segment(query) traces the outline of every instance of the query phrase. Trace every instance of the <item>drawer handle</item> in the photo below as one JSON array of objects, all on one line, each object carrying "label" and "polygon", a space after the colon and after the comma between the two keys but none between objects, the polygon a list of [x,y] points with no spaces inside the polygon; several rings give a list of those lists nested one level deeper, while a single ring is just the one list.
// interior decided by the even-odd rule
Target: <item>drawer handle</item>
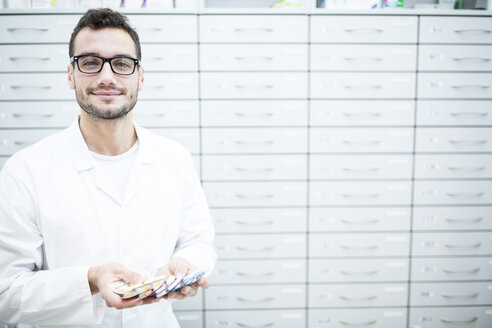
[{"label": "drawer handle", "polygon": [[272,28],[251,27],[250,27],[248,28],[234,28],[233,30],[236,32],[242,33],[245,32],[259,32],[270,33],[274,31],[274,29]]},{"label": "drawer handle", "polygon": [[139,30],[148,30],[156,32],[160,32],[163,31],[163,28],[155,27],[140,27],[136,29]]},{"label": "drawer handle", "polygon": [[339,320],[339,323],[346,326],[354,326],[358,327],[365,326],[369,326],[377,323],[377,320],[373,320],[360,322],[353,322],[341,320]]},{"label": "drawer handle", "polygon": [[234,85],[235,88],[240,89],[260,89],[258,88],[265,89],[272,89],[275,87],[272,85]]},{"label": "drawer handle", "polygon": [[356,219],[341,219],[341,222],[345,224],[375,224],[379,222],[381,220],[377,219],[364,219],[360,220]]},{"label": "drawer handle", "polygon": [[234,222],[240,225],[256,226],[257,225],[270,225],[275,223],[275,221],[273,220],[267,221],[263,221],[253,222],[247,221],[235,220]]},{"label": "drawer handle", "polygon": [[477,298],[479,295],[479,293],[461,294],[448,294],[444,293],[440,295],[442,296],[442,297],[450,299],[458,299],[456,298],[463,299],[468,299]]},{"label": "drawer handle", "polygon": [[45,32],[49,31],[49,28],[43,28],[25,27],[10,27],[12,28],[7,28],[7,31],[12,32],[20,31],[25,30],[37,31],[41,32]]},{"label": "drawer handle", "polygon": [[33,141],[14,141],[13,143],[17,146],[26,146],[36,143]]},{"label": "drawer handle", "polygon": [[486,166],[464,166],[458,167],[448,166],[447,168],[452,171],[481,171],[485,170]]},{"label": "drawer handle", "polygon": [[237,61],[260,60],[266,61],[270,61],[274,60],[274,57],[264,56],[237,56],[233,58]]},{"label": "drawer handle", "polygon": [[27,57],[9,57],[9,60],[13,61],[22,60],[35,60],[46,61],[50,60],[50,57],[29,57],[25,56]]},{"label": "drawer handle", "polygon": [[274,298],[276,297],[269,297],[257,299],[253,299],[241,297],[236,297],[237,300],[241,302],[256,303],[261,303],[270,302],[276,299]]},{"label": "drawer handle", "polygon": [[50,118],[54,116],[54,114],[47,114],[29,113],[15,113],[11,115],[16,118]]},{"label": "drawer handle", "polygon": [[361,301],[372,300],[377,298],[377,295],[361,296],[357,297],[355,296],[351,296],[339,295],[339,298],[344,300],[353,301]]},{"label": "drawer handle", "polygon": [[146,58],[146,61],[150,60],[151,61],[160,61],[164,60],[164,57],[149,57],[151,58]]},{"label": "drawer handle", "polygon": [[275,197],[275,194],[268,194],[254,195],[248,194],[250,195],[244,194],[235,194],[236,197],[242,199],[270,199]]},{"label": "drawer handle", "polygon": [[352,145],[376,145],[381,143],[381,140],[358,140],[344,139],[341,141],[345,144]]},{"label": "drawer handle", "polygon": [[448,139],[448,142],[452,144],[485,144],[487,143],[487,139]]},{"label": "drawer handle", "polygon": [[275,114],[271,112],[255,113],[236,112],[234,112],[234,115],[240,117],[251,117],[255,118],[268,117],[273,117],[274,115]]},{"label": "drawer handle", "polygon": [[347,198],[375,198],[379,197],[379,193],[375,193],[359,194],[348,194],[344,193],[343,192],[342,197]]},{"label": "drawer handle", "polygon": [[366,271],[349,271],[341,270],[340,273],[344,275],[359,275],[368,276],[377,274],[379,272],[378,270]]},{"label": "drawer handle", "polygon": [[343,167],[341,168],[343,171],[352,172],[375,172],[380,171],[380,168],[376,167]]},{"label": "drawer handle", "polygon": [[50,89],[53,87],[50,85],[11,85],[11,89],[24,89],[28,88],[45,89]]},{"label": "drawer handle", "polygon": [[459,30],[454,30],[455,33],[474,33],[483,34],[487,34],[492,32],[492,30],[480,29],[461,29]]},{"label": "drawer handle", "polygon": [[165,87],[165,85],[151,85],[147,87],[149,87],[155,89],[164,89]]},{"label": "drawer handle", "polygon": [[238,251],[247,252],[262,252],[271,251],[275,249],[275,247],[274,246],[270,246],[259,248],[248,248],[240,246],[236,246],[236,248]]},{"label": "drawer handle", "polygon": [[445,244],[444,247],[451,249],[475,249],[480,247],[481,246],[481,242],[477,242],[479,243],[471,244]]},{"label": "drawer handle", "polygon": [[480,270],[480,268],[473,268],[475,269],[463,270],[447,269],[443,269],[443,272],[450,274],[474,274],[479,272]]},{"label": "drawer handle", "polygon": [[477,223],[482,221],[483,219],[482,217],[478,217],[476,218],[446,218],[445,221],[453,224],[472,223]]},{"label": "drawer handle", "polygon": [[487,112],[451,112],[450,115],[453,116],[471,116],[484,117],[488,116],[489,113]]},{"label": "drawer handle", "polygon": [[250,273],[239,271],[238,272],[237,270],[236,275],[243,277],[251,277],[255,278],[266,277],[270,277],[275,275],[275,273],[273,272],[255,273]]},{"label": "drawer handle", "polygon": [[482,57],[454,57],[456,58],[452,58],[452,60],[460,62],[463,61],[475,61],[484,62],[488,62],[492,59],[488,58]]},{"label": "drawer handle", "polygon": [[235,143],[239,145],[254,145],[258,146],[259,145],[270,145],[275,143],[275,141],[273,140],[266,140],[260,141],[262,140],[256,141],[252,141],[236,140]]},{"label": "drawer handle", "polygon": [[344,60],[347,61],[360,61],[358,60],[367,61],[369,60],[374,61],[380,61],[384,58],[380,57],[368,56],[361,56],[359,57],[345,57]]},{"label": "drawer handle", "polygon": [[464,198],[475,198],[482,197],[484,194],[484,192],[469,193],[463,192],[457,193],[459,192],[454,193],[450,192],[447,192],[446,195],[453,198],[459,198],[457,197]]},{"label": "drawer handle", "polygon": [[343,112],[342,115],[348,117],[379,117],[383,114],[380,112],[361,112],[357,113],[349,112]]},{"label": "drawer handle", "polygon": [[384,30],[379,28],[347,28],[343,30],[348,33],[380,33],[384,32]]},{"label": "drawer handle", "polygon": [[239,172],[256,173],[266,172],[270,172],[274,170],[274,168],[268,168],[270,167],[262,168],[249,168],[235,167],[234,169]]},{"label": "drawer handle", "polygon": [[259,324],[255,325],[247,324],[239,322],[236,322],[236,325],[240,327],[249,328],[264,328],[271,327],[275,325],[275,322],[272,322],[263,324]]},{"label": "drawer handle", "polygon": [[452,85],[451,87],[455,89],[488,89],[491,87],[487,85],[475,85],[471,84],[469,85]]},{"label": "drawer handle", "polygon": [[461,325],[472,323],[477,321],[479,319],[476,317],[471,317],[473,318],[463,320],[449,319],[444,318],[440,318],[441,321],[445,323],[447,323]]},{"label": "drawer handle", "polygon": [[358,246],[348,245],[342,245],[340,246],[342,249],[349,250],[353,250],[357,251],[366,250],[375,250],[379,248],[379,246],[377,245],[364,245]]},{"label": "drawer handle", "polygon": [[344,85],[344,88],[349,89],[380,89],[384,86],[381,85],[369,84],[361,84],[357,85]]}]

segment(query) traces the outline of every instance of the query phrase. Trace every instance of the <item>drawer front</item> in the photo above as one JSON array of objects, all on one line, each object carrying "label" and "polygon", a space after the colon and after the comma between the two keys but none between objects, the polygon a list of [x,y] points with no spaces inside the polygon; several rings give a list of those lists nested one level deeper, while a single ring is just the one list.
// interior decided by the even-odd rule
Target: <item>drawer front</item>
[{"label": "drawer front", "polygon": [[492,128],[417,128],[416,131],[416,152],[492,152]]},{"label": "drawer front", "polygon": [[409,268],[408,259],[392,259],[388,260],[384,259],[337,259],[321,260],[311,259],[309,262],[309,281],[314,283],[357,282],[375,282],[388,281],[395,282],[408,280],[408,270]]},{"label": "drawer front", "polygon": [[139,95],[140,99],[198,99],[198,73],[145,73],[145,83]]},{"label": "drawer front", "polygon": [[250,286],[215,286],[206,291],[206,299],[207,309],[215,310],[220,309],[259,309],[282,308],[304,308],[305,304],[305,296],[306,294],[305,285],[297,285],[293,284],[288,286],[263,285],[253,288]]},{"label": "drawer front", "polygon": [[249,71],[253,70],[266,71],[277,71],[281,70],[296,71],[306,71],[308,68],[308,45],[290,45],[284,44],[280,45],[268,44],[269,45],[233,44],[224,45],[216,44],[200,44],[200,67],[202,71]]},{"label": "drawer front", "polygon": [[294,99],[307,98],[307,73],[263,73],[242,72],[238,73],[204,73],[200,74],[201,86],[201,94],[203,99],[266,99],[275,98]]},{"label": "drawer front", "polygon": [[198,71],[198,48],[196,44],[174,44],[170,45],[160,44],[141,44],[142,52],[142,60],[145,72],[162,71]]},{"label": "drawer front", "polygon": [[141,43],[152,43],[173,42],[177,43],[196,42],[198,41],[197,34],[197,15],[164,15],[160,14],[158,15],[128,15],[129,20],[139,34]]},{"label": "drawer front", "polygon": [[220,181],[227,180],[307,180],[307,157],[303,155],[230,155],[221,156],[207,155],[203,155],[203,180],[216,180]]},{"label": "drawer front", "polygon": [[[34,16],[30,15],[3,15],[0,24],[0,40],[4,43],[68,43],[72,32],[77,23],[81,15],[38,15]],[[68,46],[66,49],[66,55],[68,58]]]},{"label": "drawer front", "polygon": [[308,20],[307,16],[285,15],[233,15],[227,16],[208,15],[204,16],[200,16],[200,42],[229,43],[253,42],[260,43],[291,43],[296,42],[303,43],[308,41]]},{"label": "drawer front", "polygon": [[430,16],[426,17],[420,17],[420,34],[419,39],[421,43],[456,43],[460,44],[467,43],[492,43],[492,22],[489,17],[433,17]]},{"label": "drawer front", "polygon": [[400,207],[402,208],[389,208],[391,209],[382,208],[310,208],[309,217],[309,232],[327,232],[344,231],[348,232],[369,231],[408,231],[410,228],[410,221],[411,219],[410,208]]},{"label": "drawer front", "polygon": [[305,153],[307,150],[307,133],[306,129],[296,128],[243,128],[239,129],[227,128],[207,128],[202,130],[203,152],[206,154],[236,154],[273,153]]},{"label": "drawer front", "polygon": [[215,268],[214,273],[211,277],[211,282],[214,286],[222,284],[257,284],[304,283],[306,280],[306,268],[304,260],[258,260],[225,261],[219,261]]},{"label": "drawer front", "polygon": [[460,305],[469,305],[490,304],[492,300],[492,284],[488,283],[416,283],[412,285],[410,297],[410,306],[437,306]]},{"label": "drawer front", "polygon": [[461,233],[414,233],[412,236],[413,240],[412,247],[413,248],[412,253],[415,256],[423,256],[472,255],[492,255],[492,233],[482,232],[463,232]]},{"label": "drawer front", "polygon": [[417,101],[417,125],[456,125],[465,126],[470,125],[474,126],[485,125],[492,125],[492,101],[479,101],[475,100],[471,101],[461,101],[457,100],[449,101]]},{"label": "drawer front", "polygon": [[492,258],[488,257],[474,258],[461,257],[449,259],[447,258],[418,259],[416,258],[412,259],[412,270],[411,281],[437,281],[476,280],[489,280],[492,275]]},{"label": "drawer front", "polygon": [[249,100],[231,101],[208,101],[206,100],[201,102],[202,126],[242,126],[246,127],[259,126],[306,126],[308,114],[308,102],[295,100],[287,101],[268,100],[264,101]]},{"label": "drawer front", "polygon": [[412,175],[412,157],[409,155],[399,155],[395,156],[381,155],[312,155],[310,159],[310,179],[314,180],[325,179],[341,180],[360,179],[411,179]]},{"label": "drawer front", "polygon": [[481,72],[492,71],[492,46],[476,45],[469,45],[465,46],[455,45],[421,45],[419,48],[419,71],[476,71]]},{"label": "drawer front", "polygon": [[414,185],[414,204],[420,205],[433,204],[453,205],[462,204],[488,204],[492,203],[492,184],[488,181],[417,181]]},{"label": "drawer front", "polygon": [[311,42],[353,43],[395,43],[397,39],[399,43],[417,43],[417,26],[418,22],[417,17],[387,16],[374,16],[311,16]]},{"label": "drawer front", "polygon": [[217,233],[243,233],[294,232],[302,232],[306,231],[307,221],[306,210],[301,208],[278,209],[272,208],[256,209],[248,208],[240,209],[212,209],[211,212],[214,219],[214,226]]},{"label": "drawer front", "polygon": [[407,256],[409,253],[409,238],[408,234],[402,233],[387,234],[377,233],[364,233],[366,234],[356,233],[351,234],[343,233],[337,234],[311,234],[309,241],[309,257],[329,257],[346,258],[350,257],[385,256]]},{"label": "drawer front", "polygon": [[[37,45],[0,45],[0,72],[48,72],[46,71],[66,72],[69,59],[67,45],[45,45],[41,46]],[[1,16],[3,20],[6,16]]]},{"label": "drawer front", "polygon": [[69,86],[67,80],[67,75],[63,73],[45,73],[41,74],[31,73],[14,74],[9,73],[5,74],[0,74],[0,100],[52,100],[75,100],[75,93]]},{"label": "drawer front", "polygon": [[403,125],[410,126],[414,124],[414,101],[369,101],[365,100],[353,101],[328,101],[312,100],[310,103],[310,126],[366,126]]},{"label": "drawer front", "polygon": [[196,154],[200,153],[199,140],[199,132],[197,128],[151,128],[149,129],[155,133],[175,141],[186,147],[190,153]]},{"label": "drawer front", "polygon": [[306,253],[306,236],[302,234],[283,235],[273,234],[269,235],[264,234],[260,235],[217,235],[215,241],[215,247],[218,253],[220,259],[259,259],[304,258]]},{"label": "drawer front", "polygon": [[309,323],[309,327],[314,328],[335,328],[358,327],[369,327],[374,325],[374,327],[405,327],[406,323],[406,309],[387,308],[389,309],[338,309],[334,310],[324,309],[310,309],[308,313]]},{"label": "drawer front", "polygon": [[146,127],[198,127],[199,123],[199,105],[198,101],[156,101],[142,100],[137,102],[137,104],[133,112],[134,119],[137,124]]},{"label": "drawer front", "polygon": [[310,58],[311,70],[316,71],[322,71],[326,70],[331,71],[415,71],[416,67],[417,49],[415,45],[410,46],[392,45],[317,45],[315,44],[311,46],[311,56]]},{"label": "drawer front", "polygon": [[455,307],[441,308],[413,308],[410,310],[409,323],[409,328],[439,328],[460,327],[489,328],[492,321],[492,307],[465,307],[463,308]]},{"label": "drawer front", "polygon": [[178,302],[174,302],[172,306],[174,311],[191,310],[202,310],[203,306],[202,305],[203,291],[202,289],[198,289],[198,291],[196,295],[192,297],[189,297]]},{"label": "drawer front", "polygon": [[175,315],[179,323],[181,328],[201,328],[204,326],[202,325],[203,319],[203,313],[199,311],[191,311],[193,312],[185,311],[174,311]]},{"label": "drawer front", "polygon": [[415,178],[492,178],[492,155],[416,155],[415,160]]},{"label": "drawer front", "polygon": [[413,73],[318,73],[314,72],[310,74],[310,97],[319,99],[326,98],[338,99],[342,98],[353,99],[361,98],[366,99],[384,98],[393,99],[411,99],[415,97],[415,81],[416,75]]},{"label": "drawer front", "polygon": [[80,110],[80,109],[76,101],[50,102],[9,102],[2,103],[2,109],[0,115],[0,128],[35,128],[39,127],[46,128],[61,128],[69,126],[76,118]]},{"label": "drawer front", "polygon": [[406,306],[407,294],[407,284],[368,284],[364,285],[358,284],[328,285],[323,285],[309,285],[309,307],[345,307],[343,308],[357,307]]},{"label": "drawer front", "polygon": [[270,310],[244,311],[207,311],[206,318],[207,316],[206,327],[212,328],[214,327],[219,328],[232,327],[230,328],[243,327],[271,327],[294,328],[304,327],[305,321],[305,310],[290,310]]},{"label": "drawer front", "polygon": [[41,130],[0,130],[0,155],[4,156],[8,156],[12,155],[18,151],[37,142],[46,137],[61,130],[47,129]]},{"label": "drawer front", "polygon": [[435,99],[438,98],[485,99],[492,98],[492,73],[419,73],[418,78],[418,88],[417,93],[419,98]]},{"label": "drawer front", "polygon": [[488,206],[472,207],[456,207],[415,207],[413,213],[413,230],[421,231],[426,230],[455,230],[459,231],[468,230],[492,230],[492,207]]}]

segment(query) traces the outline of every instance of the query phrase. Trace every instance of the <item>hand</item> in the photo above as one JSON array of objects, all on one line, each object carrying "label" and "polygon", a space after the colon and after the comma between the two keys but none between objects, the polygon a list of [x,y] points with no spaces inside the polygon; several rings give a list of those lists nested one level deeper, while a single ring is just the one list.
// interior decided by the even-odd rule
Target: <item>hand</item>
[{"label": "hand", "polygon": [[[182,278],[187,274],[196,271],[198,268],[186,260],[182,258],[173,258],[168,264],[164,270],[163,274],[166,276],[174,275],[174,276]],[[178,291],[172,292],[162,297],[163,299],[167,299],[171,298],[176,299],[183,299],[189,297],[195,296],[197,293],[199,288],[207,289],[209,287],[210,283],[208,279],[203,277],[196,282],[191,285],[182,288]]]}]

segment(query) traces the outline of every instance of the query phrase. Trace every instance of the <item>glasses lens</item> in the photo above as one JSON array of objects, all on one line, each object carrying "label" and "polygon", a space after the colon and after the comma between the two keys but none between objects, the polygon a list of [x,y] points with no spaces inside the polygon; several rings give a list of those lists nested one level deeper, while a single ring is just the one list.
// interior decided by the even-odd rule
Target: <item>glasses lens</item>
[{"label": "glasses lens", "polygon": [[81,72],[88,73],[94,73],[99,71],[104,61],[100,58],[91,56],[83,56],[85,57],[80,57],[78,60],[78,65]]},{"label": "glasses lens", "polygon": [[125,57],[116,57],[118,58],[113,58],[111,61],[111,65],[114,71],[119,74],[129,74],[133,73],[135,66],[135,62],[133,59]]}]

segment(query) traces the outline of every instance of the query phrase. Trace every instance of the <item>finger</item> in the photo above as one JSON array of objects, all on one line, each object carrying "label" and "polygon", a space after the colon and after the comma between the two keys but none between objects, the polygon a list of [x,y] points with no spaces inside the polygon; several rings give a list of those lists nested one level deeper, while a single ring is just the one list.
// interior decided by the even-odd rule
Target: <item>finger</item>
[{"label": "finger", "polygon": [[203,277],[201,278],[196,282],[198,286],[204,289],[206,289],[210,286],[210,282],[207,278]]},{"label": "finger", "polygon": [[125,268],[125,269],[118,272],[118,276],[122,278],[125,281],[133,283],[136,283],[144,281],[145,279],[143,276],[135,272]]},{"label": "finger", "polygon": [[196,295],[198,291],[198,287],[192,286],[188,286],[181,289],[181,293],[187,296],[188,297],[192,297]]},{"label": "finger", "polygon": [[176,262],[174,275],[180,273],[184,275],[186,275],[190,270],[191,272],[191,266],[188,261],[180,259]]}]

